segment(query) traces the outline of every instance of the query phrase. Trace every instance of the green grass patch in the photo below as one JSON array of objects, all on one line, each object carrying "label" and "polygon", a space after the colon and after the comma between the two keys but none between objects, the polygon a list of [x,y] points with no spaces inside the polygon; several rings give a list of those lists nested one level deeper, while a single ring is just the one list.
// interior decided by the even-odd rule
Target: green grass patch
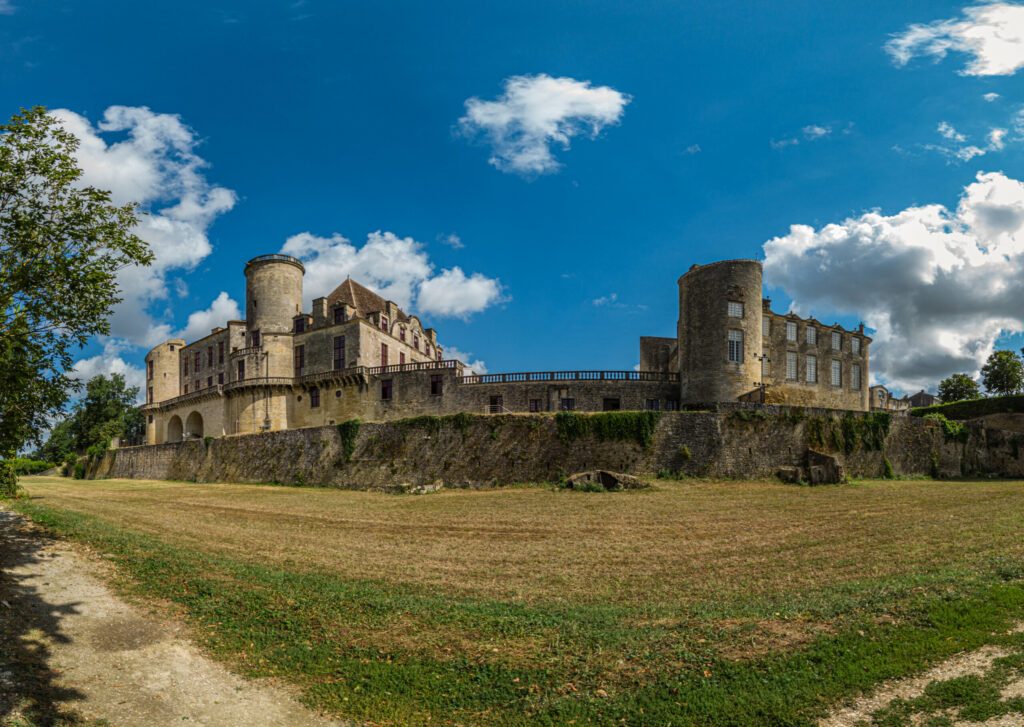
[{"label": "green grass patch", "polygon": [[[120,589],[178,604],[208,649],[247,675],[283,677],[302,687],[307,703],[351,719],[388,723],[616,724],[733,725],[812,725],[837,700],[868,689],[880,681],[904,676],[957,652],[1014,638],[999,636],[1024,615],[1023,566],[1015,561],[991,563],[973,569],[830,584],[817,591],[671,605],[652,602],[642,606],[503,600],[461,595],[450,590],[345,578],[337,574],[249,562],[167,542],[94,517],[22,500],[13,506],[56,533],[83,542],[110,556],[118,568]],[[830,628],[787,649],[749,650],[750,630],[764,620],[791,625],[825,620]],[[991,694],[962,683],[930,695],[935,699],[984,702]]]}]

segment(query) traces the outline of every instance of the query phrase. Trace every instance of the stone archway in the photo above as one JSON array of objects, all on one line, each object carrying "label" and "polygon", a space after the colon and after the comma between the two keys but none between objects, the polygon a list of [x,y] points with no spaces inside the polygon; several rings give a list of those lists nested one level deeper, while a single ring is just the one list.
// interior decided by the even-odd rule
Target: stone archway
[{"label": "stone archway", "polygon": [[167,425],[166,442],[169,443],[180,442],[183,438],[183,426],[181,418],[177,415],[175,415],[170,418]]},{"label": "stone archway", "polygon": [[185,424],[185,438],[202,438],[204,434],[203,425],[203,420],[201,416],[196,410],[188,415]]}]

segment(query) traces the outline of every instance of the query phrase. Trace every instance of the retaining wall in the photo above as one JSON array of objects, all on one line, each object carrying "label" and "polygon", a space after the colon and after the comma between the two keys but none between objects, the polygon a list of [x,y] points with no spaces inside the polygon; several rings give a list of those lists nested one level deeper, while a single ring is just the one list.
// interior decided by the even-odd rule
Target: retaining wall
[{"label": "retaining wall", "polygon": [[601,440],[589,435],[569,439],[552,414],[530,415],[431,417],[359,425],[357,435],[349,440],[336,425],[112,450],[94,466],[90,476],[218,482],[286,483],[368,489],[441,482],[448,486],[487,486],[532,481],[553,481],[577,471],[597,468],[647,475],[668,471],[697,476],[732,478],[774,477],[781,467],[802,465],[809,447],[835,455],[851,476],[882,477],[887,458],[898,475],[958,475],[1024,477],[1024,434],[969,423],[967,441],[950,440],[938,423],[911,417],[892,417],[885,437],[873,445],[866,434],[841,434],[859,429],[855,422],[878,422],[871,415],[838,413],[833,411],[731,405],[712,412],[664,412],[659,416],[652,441],[645,447],[634,437]]}]

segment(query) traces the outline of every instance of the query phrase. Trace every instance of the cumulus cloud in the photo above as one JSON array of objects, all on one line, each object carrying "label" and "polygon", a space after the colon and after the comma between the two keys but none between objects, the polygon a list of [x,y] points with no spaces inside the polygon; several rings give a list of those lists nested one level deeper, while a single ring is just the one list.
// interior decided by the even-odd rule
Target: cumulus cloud
[{"label": "cumulus cloud", "polygon": [[440,241],[444,244],[454,249],[463,249],[465,246],[458,234],[454,233],[449,233],[449,234],[440,236]]},{"label": "cumulus cloud", "polygon": [[123,302],[115,307],[111,321],[111,335],[138,345],[153,346],[168,335],[170,326],[156,322],[147,312],[153,303],[167,297],[169,282],[175,273],[191,270],[212,251],[207,232],[214,220],[235,205],[237,195],[231,190],[210,184],[203,173],[207,163],[194,152],[199,142],[193,131],[175,114],[156,113],[145,107],[110,106],[96,125],[73,111],[60,109],[50,112],[81,141],[75,157],[83,171],[82,183],[111,191],[115,203],[137,202],[142,213],[136,233],[150,244],[156,260],[147,268],[127,268],[119,274],[118,282]]},{"label": "cumulus cloud", "polygon": [[539,74],[509,77],[505,82],[503,95],[494,100],[484,100],[474,97],[465,102],[466,114],[458,121],[462,133],[471,138],[482,137],[490,143],[493,152],[488,162],[501,171],[527,175],[535,175],[555,172],[562,166],[553,156],[551,147],[554,143],[568,150],[572,138],[582,134],[594,138],[606,127],[619,122],[631,97],[608,86],[592,86],[589,81]]},{"label": "cumulus cloud", "polygon": [[972,58],[960,73],[964,75],[979,76],[1012,75],[1024,65],[1024,4],[1006,2],[992,2],[965,8],[961,19],[940,20],[926,24],[913,24],[903,32],[893,36],[885,48],[897,65],[904,66],[913,58],[919,56],[931,56],[937,61],[943,59],[950,50],[967,54]]},{"label": "cumulus cloud", "polygon": [[907,208],[890,216],[875,211],[818,229],[794,224],[787,235],[770,240],[764,244],[766,282],[787,292],[794,301],[794,309],[802,313],[829,311],[858,316],[876,331],[871,366],[876,378],[904,390],[933,387],[940,378],[957,371],[977,372],[1001,334],[1024,332],[1024,183],[999,173],[978,173],[976,180],[965,188],[955,211],[938,204]]},{"label": "cumulus cloud", "polygon": [[304,290],[307,307],[312,299],[327,295],[348,275],[409,311],[414,308],[424,313],[441,316],[468,317],[502,300],[502,289],[499,281],[476,272],[468,276],[458,267],[443,270],[437,275],[422,244],[410,237],[401,238],[390,232],[377,231],[368,235],[365,243],[360,248],[339,234],[321,238],[306,231],[288,238],[280,252],[302,259],[306,268]]},{"label": "cumulus cloud", "polygon": [[112,339],[107,341],[102,352],[94,356],[77,361],[69,373],[69,377],[85,382],[99,375],[121,374],[125,378],[127,385],[139,387],[138,403],[143,403],[145,387],[145,373],[143,368],[130,363],[125,360],[125,343]]},{"label": "cumulus cloud", "polygon": [[238,303],[230,297],[227,293],[222,291],[207,309],[193,312],[189,316],[185,328],[174,335],[191,342],[210,334],[214,327],[224,327],[227,320],[239,320],[243,319]]},{"label": "cumulus cloud", "polygon": [[803,127],[802,132],[807,140],[815,140],[831,134],[832,129],[830,127],[813,124]]},{"label": "cumulus cloud", "polygon": [[991,103],[1000,98],[1000,94],[993,92],[988,92],[981,97],[986,101]]},{"label": "cumulus cloud", "polygon": [[952,125],[945,121],[941,121],[937,126],[937,130],[941,136],[951,141],[962,142],[966,140],[966,137],[955,129]]},{"label": "cumulus cloud", "polygon": [[475,360],[472,353],[463,352],[452,346],[443,346],[444,352],[444,358],[448,360],[460,360],[470,371],[470,373],[479,374],[485,374],[489,372],[486,363],[481,360]]}]

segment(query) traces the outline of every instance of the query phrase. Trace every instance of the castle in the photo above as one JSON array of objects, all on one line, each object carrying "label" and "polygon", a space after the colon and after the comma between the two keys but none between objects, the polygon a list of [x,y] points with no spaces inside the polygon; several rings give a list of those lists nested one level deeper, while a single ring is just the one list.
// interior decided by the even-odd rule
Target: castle
[{"label": "castle", "polygon": [[446,360],[433,328],[349,278],[327,296],[313,300],[311,313],[302,311],[304,266],[294,257],[274,254],[255,257],[246,264],[246,320],[228,321],[198,341],[168,340],[146,355],[146,403],[144,407],[148,444],[334,424],[355,418],[376,421],[428,414],[635,410],[661,410],[742,401],[868,411],[869,339],[861,325],[856,331],[770,310],[770,300],[762,298],[762,266],[755,260],[729,260],[693,267],[678,280],[680,314],[675,338],[641,337],[639,371],[578,371],[475,374],[457,360]]}]

